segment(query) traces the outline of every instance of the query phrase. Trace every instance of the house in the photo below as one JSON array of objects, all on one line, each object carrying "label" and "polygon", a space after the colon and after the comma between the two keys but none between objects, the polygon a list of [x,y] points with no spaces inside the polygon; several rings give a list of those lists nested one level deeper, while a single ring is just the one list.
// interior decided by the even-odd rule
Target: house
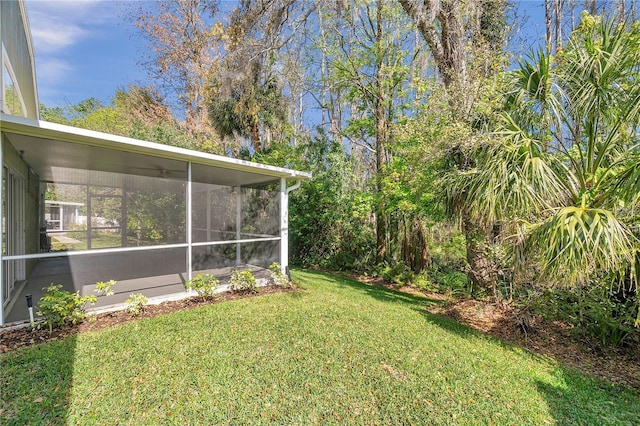
[{"label": "house", "polygon": [[48,284],[62,284],[68,290],[90,295],[98,281],[116,280],[115,295],[100,299],[103,305],[118,305],[132,293],[142,293],[152,301],[185,297],[183,283],[199,273],[211,273],[223,278],[234,269],[251,268],[259,277],[273,261],[279,262],[284,272],[288,264],[288,194],[311,176],[307,173],[46,122],[39,119],[34,57],[25,3],[21,1],[0,1],[0,38],[2,47],[0,85],[0,158],[2,173],[0,221],[2,225],[0,264],[0,325],[28,319],[25,295],[32,294],[36,302]]}]

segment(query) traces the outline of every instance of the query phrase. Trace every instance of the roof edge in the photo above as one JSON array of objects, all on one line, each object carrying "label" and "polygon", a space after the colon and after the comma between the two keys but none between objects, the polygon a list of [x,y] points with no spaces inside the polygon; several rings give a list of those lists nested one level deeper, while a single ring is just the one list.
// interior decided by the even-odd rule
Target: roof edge
[{"label": "roof edge", "polygon": [[168,145],[74,127],[45,121],[26,118],[0,113],[0,131],[47,139],[54,139],[59,141],[112,149],[135,153],[155,156],[182,161],[189,161],[198,164],[216,166],[222,168],[251,172],[264,175],[301,181],[310,180],[313,174],[306,172],[226,157]]}]

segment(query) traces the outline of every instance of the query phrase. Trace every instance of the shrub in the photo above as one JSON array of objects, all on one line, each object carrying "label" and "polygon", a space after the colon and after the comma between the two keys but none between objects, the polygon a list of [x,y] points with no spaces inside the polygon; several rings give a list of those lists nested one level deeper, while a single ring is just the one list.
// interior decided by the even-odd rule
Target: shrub
[{"label": "shrub", "polygon": [[254,274],[249,270],[240,271],[238,270],[233,270],[231,275],[230,282],[231,289],[235,291],[240,291],[254,293],[258,292],[256,280]]},{"label": "shrub", "polygon": [[440,226],[436,229],[439,236],[434,239],[429,246],[429,251],[434,264],[443,267],[450,269],[463,269],[467,263],[466,256],[466,241],[464,235],[458,230],[454,230],[449,226]]},{"label": "shrub", "polygon": [[101,281],[96,283],[95,293],[96,292],[100,296],[110,296],[114,294],[114,292],[112,288],[117,282],[114,280],[110,280],[106,282]]},{"label": "shrub", "polygon": [[457,297],[462,296],[471,296],[471,285],[466,274],[460,271],[454,270],[439,270],[436,266],[430,270],[421,272],[413,277],[412,282],[414,285],[425,290],[433,292],[442,293]]},{"label": "shrub", "polygon": [[543,295],[533,306],[535,310],[547,319],[560,320],[574,326],[574,332],[597,339],[602,347],[611,346],[618,347],[629,341],[640,339],[640,334],[634,326],[637,314],[637,294],[629,292],[619,292],[602,285],[593,285],[585,288],[559,289],[546,289]]},{"label": "shrub", "polygon": [[432,292],[438,292],[441,290],[437,283],[433,281],[428,271],[422,271],[421,273],[417,274],[413,277],[412,282],[415,286],[424,290]]},{"label": "shrub", "polygon": [[136,316],[140,314],[144,309],[145,304],[146,306],[148,299],[143,295],[139,293],[135,294],[130,294],[129,298],[125,302],[127,305],[127,309],[131,316]]},{"label": "shrub", "polygon": [[212,297],[214,296],[219,285],[219,280],[214,276],[210,274],[200,274],[200,273],[190,280],[186,281],[184,285],[187,291],[195,290],[201,298],[206,298]]},{"label": "shrub", "polygon": [[402,261],[399,261],[391,266],[385,263],[385,264],[379,273],[386,282],[392,283],[401,286],[408,284],[412,279],[414,274],[406,264]]},{"label": "shrub", "polygon": [[282,272],[281,264],[274,262],[269,266],[270,274],[270,282],[274,285],[287,287],[291,286],[291,282],[288,276]]},{"label": "shrub", "polygon": [[54,327],[58,327],[69,324],[74,326],[86,317],[86,306],[95,304],[97,301],[96,295],[80,296],[78,290],[74,293],[62,289],[63,285],[56,285],[52,284],[45,288],[46,292],[40,299],[38,305],[39,310],[38,314],[43,316],[45,322],[49,327],[50,332]]},{"label": "shrub", "polygon": [[468,277],[465,273],[455,270],[449,271],[438,271],[433,274],[436,281],[440,284],[441,290],[445,291],[449,291],[453,294],[471,296],[473,289]]}]

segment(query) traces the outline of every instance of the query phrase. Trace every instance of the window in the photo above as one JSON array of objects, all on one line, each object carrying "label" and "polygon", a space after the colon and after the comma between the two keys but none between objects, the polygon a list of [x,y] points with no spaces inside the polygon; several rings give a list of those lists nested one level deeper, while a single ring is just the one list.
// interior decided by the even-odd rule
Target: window
[{"label": "window", "polygon": [[[2,106],[2,112],[16,116],[26,117],[26,109],[22,100],[19,88],[12,77],[13,75],[5,64],[3,70],[2,83],[3,81]],[[5,61],[7,59],[5,55]]]}]

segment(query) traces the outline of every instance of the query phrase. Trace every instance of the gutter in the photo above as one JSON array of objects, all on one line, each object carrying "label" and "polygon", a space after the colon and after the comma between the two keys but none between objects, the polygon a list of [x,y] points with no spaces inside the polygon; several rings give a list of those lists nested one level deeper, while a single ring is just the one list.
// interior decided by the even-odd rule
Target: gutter
[{"label": "gutter", "polygon": [[289,187],[286,188],[286,194],[289,195],[289,193],[299,188],[301,184],[301,181],[299,180],[297,180],[295,184],[293,186]]}]

